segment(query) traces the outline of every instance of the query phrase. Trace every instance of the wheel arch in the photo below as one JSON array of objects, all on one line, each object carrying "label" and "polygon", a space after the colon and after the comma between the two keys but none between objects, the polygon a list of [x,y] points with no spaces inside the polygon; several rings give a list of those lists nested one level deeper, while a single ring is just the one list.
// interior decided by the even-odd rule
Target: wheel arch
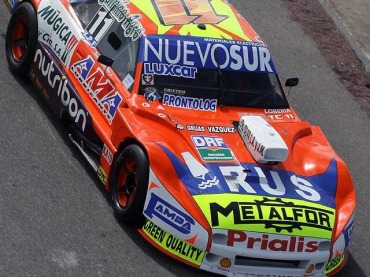
[{"label": "wheel arch", "polygon": [[11,14],[13,14],[16,8],[21,4],[25,2],[27,2],[31,3],[36,11],[37,11],[40,4],[41,0],[22,0],[18,1],[13,1],[13,6],[8,8],[12,9],[10,10]]},{"label": "wheel arch", "polygon": [[117,148],[117,150],[115,154],[114,153],[113,161],[110,167],[109,181],[107,182],[106,189],[109,193],[110,189],[112,180],[111,175],[113,173],[113,169],[117,161],[119,154],[127,147],[134,144],[138,145],[144,152],[149,162],[149,157],[147,149],[140,141],[133,137],[129,137],[121,141]]}]

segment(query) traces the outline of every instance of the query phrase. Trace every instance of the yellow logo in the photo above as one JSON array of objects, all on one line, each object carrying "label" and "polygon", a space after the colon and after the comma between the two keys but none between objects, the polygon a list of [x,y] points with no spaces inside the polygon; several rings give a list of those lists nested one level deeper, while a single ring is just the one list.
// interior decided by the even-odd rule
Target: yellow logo
[{"label": "yellow logo", "polygon": [[157,244],[174,255],[187,261],[198,266],[200,265],[206,252],[188,243],[177,238],[163,230],[157,226],[149,220],[147,220],[145,225],[144,225],[142,230]]},{"label": "yellow logo", "polygon": [[259,196],[228,194],[223,194],[217,196],[217,202],[215,195],[198,195],[193,197],[201,208],[208,220],[212,228],[255,231],[256,232],[264,232],[278,234],[287,234],[297,236],[306,236],[329,239],[330,240],[335,220],[335,210],[322,205],[301,200],[293,199],[272,198]]}]

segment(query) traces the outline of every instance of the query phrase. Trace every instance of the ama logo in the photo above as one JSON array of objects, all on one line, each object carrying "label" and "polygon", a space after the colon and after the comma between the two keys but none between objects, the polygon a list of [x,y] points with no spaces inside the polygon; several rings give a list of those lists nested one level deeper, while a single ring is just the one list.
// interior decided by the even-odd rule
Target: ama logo
[{"label": "ama logo", "polygon": [[191,138],[203,161],[210,162],[231,161],[235,160],[232,153],[224,141],[221,137],[209,136],[192,136]]},{"label": "ama logo", "polygon": [[117,110],[119,106],[122,101],[122,98],[115,89],[115,88],[105,75],[101,68],[97,67],[96,70],[92,70],[95,63],[91,56],[88,56],[88,58],[77,62],[72,65],[71,69],[74,74],[90,96],[105,116],[110,124],[111,124]]}]

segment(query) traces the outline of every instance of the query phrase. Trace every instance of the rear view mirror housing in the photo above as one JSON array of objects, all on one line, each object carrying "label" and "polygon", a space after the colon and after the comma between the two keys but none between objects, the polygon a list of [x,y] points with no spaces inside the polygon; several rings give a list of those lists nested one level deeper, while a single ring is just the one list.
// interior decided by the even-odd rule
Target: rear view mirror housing
[{"label": "rear view mirror housing", "polygon": [[290,78],[286,80],[285,85],[287,87],[294,87],[298,85],[299,83],[299,78]]}]

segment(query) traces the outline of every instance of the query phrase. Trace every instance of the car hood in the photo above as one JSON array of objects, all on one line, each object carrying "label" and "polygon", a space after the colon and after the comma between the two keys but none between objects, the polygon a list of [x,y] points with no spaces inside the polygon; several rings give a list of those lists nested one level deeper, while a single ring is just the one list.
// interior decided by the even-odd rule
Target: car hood
[{"label": "car hood", "polygon": [[[190,135],[182,135],[189,149],[180,150],[168,143],[164,144],[157,143],[166,154],[174,168],[179,179],[202,211],[212,229],[240,230],[302,236],[309,236],[330,239],[332,235],[335,219],[335,196],[338,177],[336,157],[325,154],[326,146],[314,141],[314,130],[306,123],[298,122],[286,124],[285,129],[291,136],[280,136],[287,146],[288,152],[285,161],[269,163],[258,163],[243,139],[238,128],[239,122],[234,122],[234,126],[222,131],[227,133],[210,134],[203,132],[199,132],[206,123],[201,123],[197,125],[192,125]],[[280,133],[281,124],[270,123]],[[220,130],[221,126],[212,126]]]},{"label": "car hood", "polygon": [[[143,105],[144,109],[139,108],[137,114],[148,119],[146,138],[163,152],[159,161],[155,161],[156,152],[149,153],[153,170],[166,188],[175,196],[174,190],[180,190],[187,193],[189,197],[176,197],[183,207],[189,207],[189,203],[181,203],[192,198],[192,202],[201,210],[211,229],[238,230],[284,235],[308,236],[326,239],[331,239],[335,222],[336,192],[338,177],[338,163],[343,163],[335,153],[319,128],[300,121],[292,109],[268,111],[270,110],[250,110],[242,112],[225,107],[214,113],[206,113],[201,117],[188,116],[170,111],[161,107],[153,109],[154,103]],[[277,155],[267,157],[265,151],[278,144]],[[249,133],[242,128],[252,117],[260,123],[249,125]],[[292,120],[269,120],[272,112],[277,119],[276,113]],[[170,183],[166,181],[172,172],[176,175],[179,184],[175,186],[173,176]],[[273,134],[273,140],[265,139],[264,133]],[[145,128],[132,131],[142,134]],[[164,165],[166,159],[171,165]],[[163,168],[168,168],[164,174]],[[268,126],[262,128],[260,124]],[[262,131],[262,135],[257,132]]]}]

